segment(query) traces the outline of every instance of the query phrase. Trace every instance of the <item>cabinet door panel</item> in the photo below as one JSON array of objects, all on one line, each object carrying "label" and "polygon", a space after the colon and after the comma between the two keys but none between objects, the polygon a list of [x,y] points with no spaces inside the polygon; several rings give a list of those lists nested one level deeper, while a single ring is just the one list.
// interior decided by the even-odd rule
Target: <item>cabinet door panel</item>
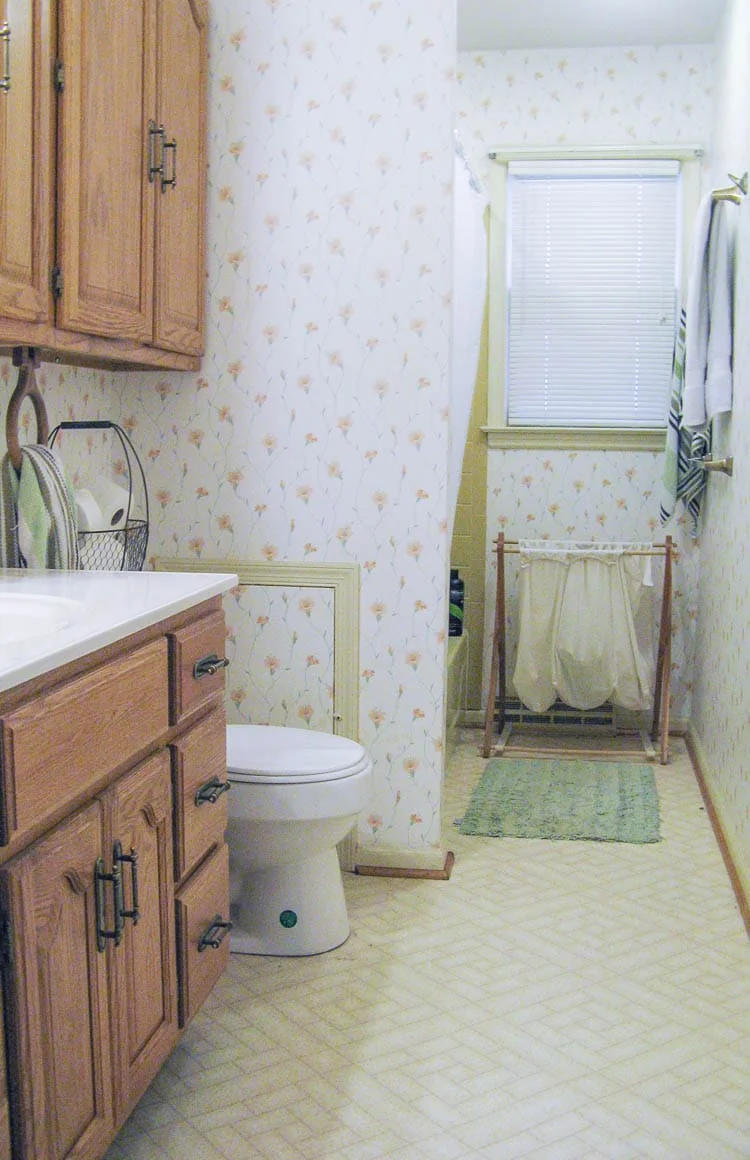
[{"label": "cabinet door panel", "polygon": [[[139,914],[137,922],[126,917],[122,945],[112,951],[112,1009],[117,1031],[115,1078],[116,1113],[118,1122],[144,1092],[178,1038],[175,930],[174,924],[171,773],[168,753],[164,750],[124,777],[106,795],[108,844],[119,840],[126,855],[136,852]],[[133,909],[132,868],[126,861],[123,865],[125,910]]]},{"label": "cabinet door panel", "polygon": [[154,0],[59,0],[60,53],[65,69],[65,88],[59,99],[58,160],[58,258],[64,285],[57,321],[64,328],[88,333],[147,341],[153,334],[153,188],[148,179],[147,146],[148,125],[154,109]]},{"label": "cabinet door panel", "polygon": [[229,962],[230,938],[225,936],[217,946],[202,946],[201,939],[217,920],[226,921],[229,916],[229,864],[228,847],[224,844],[215,850],[207,860],[190,878],[175,898],[180,978],[180,1024],[185,1027],[202,1005]]},{"label": "cabinet door panel", "polygon": [[[10,89],[0,92],[0,316],[27,321],[48,321],[50,316],[51,225],[52,115],[50,6],[48,0],[0,0],[0,28],[6,21],[10,29]],[[0,45],[0,73],[4,73],[4,53]]]},{"label": "cabinet door panel", "polygon": [[[205,275],[206,93],[207,0],[160,0],[157,42],[157,119],[165,128],[167,139],[176,141],[176,182],[162,191],[161,184],[157,187],[156,202],[155,345],[198,356],[204,349]],[[172,160],[168,153],[166,165],[170,177],[172,170]]]},{"label": "cabinet door panel", "polygon": [[100,1157],[113,1130],[109,1016],[105,954],[96,951],[94,866],[102,848],[101,806],[95,802],[11,861],[0,872],[0,885],[11,928],[13,947],[12,976],[6,977],[6,1001],[9,1007],[9,1071],[14,1102],[12,1117],[17,1156],[25,1160],[60,1160],[71,1155],[79,1159]]},{"label": "cabinet door panel", "polygon": [[0,1160],[11,1160],[10,1117],[7,1090],[6,1051],[5,1044],[4,1019],[2,995],[0,993]]},{"label": "cabinet door panel", "polygon": [[175,877],[178,882],[194,869],[211,848],[223,842],[227,826],[227,795],[224,791],[213,801],[209,799],[197,800],[197,791],[212,780],[220,786],[227,784],[226,752],[226,719],[223,706],[208,715],[198,724],[181,736],[172,747],[172,759],[175,819]]}]

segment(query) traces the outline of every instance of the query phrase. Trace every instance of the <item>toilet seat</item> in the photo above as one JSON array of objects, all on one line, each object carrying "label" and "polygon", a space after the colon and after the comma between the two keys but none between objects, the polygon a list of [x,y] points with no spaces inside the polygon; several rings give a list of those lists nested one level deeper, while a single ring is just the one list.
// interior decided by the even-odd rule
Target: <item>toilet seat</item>
[{"label": "toilet seat", "polygon": [[340,780],[362,773],[370,767],[370,760],[363,747],[350,739],[317,731],[275,726],[227,725],[227,768],[230,781],[254,783],[281,784],[319,783]]}]

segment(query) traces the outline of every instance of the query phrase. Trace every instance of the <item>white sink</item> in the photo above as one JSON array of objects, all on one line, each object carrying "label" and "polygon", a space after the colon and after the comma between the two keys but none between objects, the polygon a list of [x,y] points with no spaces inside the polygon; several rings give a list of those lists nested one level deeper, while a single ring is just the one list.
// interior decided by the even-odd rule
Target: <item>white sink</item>
[{"label": "white sink", "polygon": [[73,624],[82,614],[83,605],[78,602],[61,597],[20,593],[0,592],[0,646],[25,643],[56,634]]}]

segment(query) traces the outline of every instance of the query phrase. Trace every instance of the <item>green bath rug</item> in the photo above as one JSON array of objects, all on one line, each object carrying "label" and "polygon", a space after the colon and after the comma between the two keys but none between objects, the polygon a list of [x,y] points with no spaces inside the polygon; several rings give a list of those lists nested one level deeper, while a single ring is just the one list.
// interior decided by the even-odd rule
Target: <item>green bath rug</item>
[{"label": "green bath rug", "polygon": [[490,760],[472,795],[468,808],[458,825],[460,833],[468,835],[574,840],[614,841],[641,844],[660,841],[659,801],[651,766],[629,762],[496,758]]}]

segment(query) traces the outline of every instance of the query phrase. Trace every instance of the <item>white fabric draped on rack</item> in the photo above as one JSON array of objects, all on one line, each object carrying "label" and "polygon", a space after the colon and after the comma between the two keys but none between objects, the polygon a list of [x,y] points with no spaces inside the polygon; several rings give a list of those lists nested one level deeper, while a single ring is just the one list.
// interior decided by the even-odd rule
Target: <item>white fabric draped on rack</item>
[{"label": "white fabric draped on rack", "polygon": [[513,682],[520,700],[534,712],[545,712],[557,699],[574,708],[589,710],[608,701],[629,710],[646,710],[653,702],[655,674],[653,633],[651,545],[520,541],[519,614],[519,644]]}]

